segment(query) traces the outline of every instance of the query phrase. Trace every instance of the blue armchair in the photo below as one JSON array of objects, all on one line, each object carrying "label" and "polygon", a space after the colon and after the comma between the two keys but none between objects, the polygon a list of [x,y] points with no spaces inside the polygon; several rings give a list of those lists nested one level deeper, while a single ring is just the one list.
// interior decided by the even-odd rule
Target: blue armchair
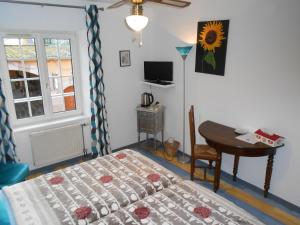
[{"label": "blue armchair", "polygon": [[25,180],[25,179],[29,174],[29,167],[27,164],[19,163],[14,163],[4,164],[0,163],[0,189],[1,189],[5,186],[7,186],[15,184]]}]

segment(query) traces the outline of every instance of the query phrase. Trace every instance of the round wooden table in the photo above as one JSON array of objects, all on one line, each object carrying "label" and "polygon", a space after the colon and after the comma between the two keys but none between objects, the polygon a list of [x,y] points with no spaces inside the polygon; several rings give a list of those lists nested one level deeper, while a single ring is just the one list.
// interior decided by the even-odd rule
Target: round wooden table
[{"label": "round wooden table", "polygon": [[267,197],[270,186],[273,164],[274,157],[276,153],[277,148],[284,146],[273,147],[260,143],[252,144],[236,139],[237,134],[233,131],[236,129],[210,121],[205,121],[199,126],[198,130],[200,135],[204,137],[208,145],[216,149],[218,156],[219,161],[217,161],[216,166],[216,175],[214,185],[214,189],[215,193],[218,190],[220,183],[221,166],[222,158],[222,153],[225,153],[235,155],[234,161],[233,176],[233,180],[236,181],[236,176],[238,171],[239,157],[242,156],[251,157],[255,157],[268,156],[265,179],[264,190],[264,196]]}]

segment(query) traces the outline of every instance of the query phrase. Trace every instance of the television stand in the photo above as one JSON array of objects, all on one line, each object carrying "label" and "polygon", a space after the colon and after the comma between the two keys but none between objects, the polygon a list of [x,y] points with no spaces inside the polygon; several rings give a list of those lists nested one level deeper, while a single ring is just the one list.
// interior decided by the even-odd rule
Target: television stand
[{"label": "television stand", "polygon": [[171,82],[162,81],[158,82],[159,83],[153,82],[143,81],[144,84],[149,85],[155,87],[166,88],[175,87],[175,84]]}]

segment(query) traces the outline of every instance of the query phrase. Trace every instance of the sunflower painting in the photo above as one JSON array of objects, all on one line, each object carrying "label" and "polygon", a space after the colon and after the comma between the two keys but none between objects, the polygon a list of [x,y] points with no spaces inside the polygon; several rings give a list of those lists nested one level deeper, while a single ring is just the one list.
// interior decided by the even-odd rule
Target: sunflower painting
[{"label": "sunflower painting", "polygon": [[196,72],[212,74],[224,76],[226,55],[227,41],[229,24],[229,20],[220,20],[216,21],[212,21],[198,22],[197,40],[196,59],[196,66],[195,70]]}]

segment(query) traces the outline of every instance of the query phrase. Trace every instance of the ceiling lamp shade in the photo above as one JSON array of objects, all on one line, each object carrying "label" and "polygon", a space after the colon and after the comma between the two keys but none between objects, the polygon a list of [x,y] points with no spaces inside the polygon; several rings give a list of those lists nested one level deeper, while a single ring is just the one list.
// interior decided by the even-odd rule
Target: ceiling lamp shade
[{"label": "ceiling lamp shade", "polygon": [[137,32],[141,31],[142,30],[147,26],[148,22],[148,18],[145,16],[143,16],[143,9],[142,5],[138,4],[135,4],[132,6],[131,15],[126,17],[126,22],[129,27],[133,30]]},{"label": "ceiling lamp shade", "polygon": [[138,32],[142,30],[147,26],[148,22],[148,18],[146,16],[140,15],[131,15],[126,17],[126,22],[129,27],[135,31]]}]

